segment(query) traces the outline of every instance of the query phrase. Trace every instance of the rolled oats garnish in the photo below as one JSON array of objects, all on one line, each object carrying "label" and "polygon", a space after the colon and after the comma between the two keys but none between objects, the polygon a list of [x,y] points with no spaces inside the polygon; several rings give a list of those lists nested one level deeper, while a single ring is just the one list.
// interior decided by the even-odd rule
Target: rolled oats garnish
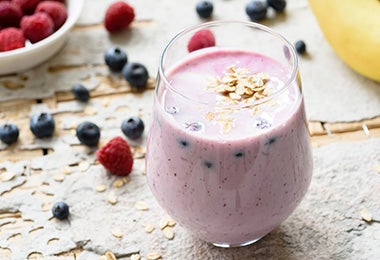
[{"label": "rolled oats garnish", "polygon": [[[208,80],[207,87],[216,93],[221,94],[221,96],[217,101],[217,105],[238,104],[242,102],[248,103],[269,96],[270,92],[266,84],[269,80],[267,73],[256,73],[252,74],[248,69],[242,68],[236,68],[233,66],[227,67],[227,72],[221,77],[216,77]],[[232,114],[234,110],[231,106],[229,109],[216,107],[216,113],[208,112],[206,113],[205,118],[210,121],[215,119],[221,126],[221,132],[225,134],[229,133],[234,127]]]},{"label": "rolled oats garnish", "polygon": [[122,238],[123,236],[123,234],[120,229],[113,229],[111,232],[114,237],[118,238]]},{"label": "rolled oats garnish", "polygon": [[163,231],[164,234],[167,239],[172,240],[174,237],[174,232],[172,228],[167,226],[167,227],[164,228]]},{"label": "rolled oats garnish", "polygon": [[95,187],[97,188],[95,188],[97,192],[102,192],[106,191],[107,187],[106,185],[102,184],[97,186]]},{"label": "rolled oats garnish", "polygon": [[124,179],[124,183],[127,184],[130,182],[130,178],[127,176],[125,176]]},{"label": "rolled oats garnish", "polygon": [[142,257],[138,254],[132,254],[130,258],[130,260],[140,260],[141,258]]},{"label": "rolled oats garnish", "polygon": [[363,220],[364,220],[369,223],[372,222],[373,218],[372,213],[367,210],[368,209],[364,209],[362,210],[361,210],[360,214]]},{"label": "rolled oats garnish", "polygon": [[251,97],[256,93],[260,93],[262,97],[268,96],[268,91],[265,92],[266,88],[265,84],[269,81],[268,75],[264,73],[259,73],[251,74],[249,70],[244,68],[235,68],[234,66],[230,66],[225,74],[221,77],[217,77],[208,80],[208,88],[213,90],[217,93],[219,93],[233,100],[240,100],[247,99]]},{"label": "rolled oats garnish", "polygon": [[214,120],[215,116],[215,114],[211,112],[207,112],[205,116],[206,120],[210,121]]},{"label": "rolled oats garnish", "polygon": [[160,219],[162,220],[160,220],[158,225],[160,229],[163,229],[168,226],[169,220],[170,219],[166,216],[162,218]]},{"label": "rolled oats garnish", "polygon": [[135,207],[137,210],[144,211],[145,211],[149,209],[149,207],[147,203],[143,201],[138,201],[135,203]]},{"label": "rolled oats garnish", "polygon": [[146,256],[147,260],[156,260],[161,259],[161,254],[157,253],[148,253]]},{"label": "rolled oats garnish", "polygon": [[155,229],[154,225],[149,223],[150,224],[145,225],[145,228],[144,229],[146,233],[150,233]]}]

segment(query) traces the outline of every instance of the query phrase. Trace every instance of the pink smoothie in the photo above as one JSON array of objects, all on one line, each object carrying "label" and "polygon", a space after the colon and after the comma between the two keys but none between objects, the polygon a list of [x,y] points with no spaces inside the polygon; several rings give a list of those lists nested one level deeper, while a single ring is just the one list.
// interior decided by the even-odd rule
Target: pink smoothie
[{"label": "pink smoothie", "polygon": [[[246,104],[246,108],[231,109],[231,105],[220,107],[221,95],[208,88],[209,78],[222,77],[230,66],[247,69],[253,74],[263,72],[270,76],[266,86],[274,93],[282,89],[289,76],[288,70],[271,58],[254,53],[228,49],[208,48],[203,51],[191,54],[168,70],[166,75],[171,85],[178,93],[169,90],[163,83],[157,90],[146,158],[146,168],[149,186],[162,207],[183,226],[205,241],[219,244],[240,245],[260,238],[279,226],[294,210],[305,194],[310,183],[312,171],[312,157],[302,95],[296,81],[267,102],[258,105]],[[234,106],[241,106],[244,102],[238,102]],[[228,122],[227,131],[224,122]]]}]

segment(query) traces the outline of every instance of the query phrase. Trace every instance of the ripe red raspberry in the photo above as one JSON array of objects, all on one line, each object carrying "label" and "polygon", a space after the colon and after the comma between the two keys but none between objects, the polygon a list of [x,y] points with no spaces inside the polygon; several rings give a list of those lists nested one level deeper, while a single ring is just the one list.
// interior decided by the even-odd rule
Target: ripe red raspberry
[{"label": "ripe red raspberry", "polygon": [[41,0],[12,0],[12,2],[19,6],[25,15],[32,14],[34,11],[36,7],[40,1]]},{"label": "ripe red raspberry", "polygon": [[54,23],[55,32],[57,30],[63,25],[67,18],[67,10],[66,6],[62,3],[55,1],[41,1],[37,6],[35,12],[43,12],[49,15],[52,19]]},{"label": "ripe red raspberry", "polygon": [[1,2],[0,3],[0,27],[18,27],[22,16],[23,14],[19,6],[11,2],[3,1]]},{"label": "ripe red raspberry", "polygon": [[187,47],[189,52],[204,48],[209,47],[215,46],[215,39],[214,35],[211,31],[207,29],[203,29],[195,33],[191,38],[188,43],[188,45]]},{"label": "ripe red raspberry", "polygon": [[119,1],[112,4],[107,8],[104,21],[105,28],[111,33],[113,33],[121,31],[127,28],[131,23],[134,19],[135,15],[133,7],[128,4],[127,3],[122,1]]},{"label": "ripe red raspberry", "polygon": [[0,51],[7,51],[16,49],[21,48],[25,46],[25,38],[22,31],[20,29],[12,27],[10,27],[4,29],[0,31]]},{"label": "ripe red raspberry", "polygon": [[132,170],[133,164],[133,156],[129,145],[126,140],[118,136],[112,139],[104,146],[96,152],[97,160],[112,174],[122,176],[126,176],[130,174]]},{"label": "ripe red raspberry", "polygon": [[54,31],[54,24],[50,16],[44,13],[36,13],[30,16],[24,16],[21,20],[20,26],[26,38],[32,43],[38,42],[39,41],[51,35]]}]

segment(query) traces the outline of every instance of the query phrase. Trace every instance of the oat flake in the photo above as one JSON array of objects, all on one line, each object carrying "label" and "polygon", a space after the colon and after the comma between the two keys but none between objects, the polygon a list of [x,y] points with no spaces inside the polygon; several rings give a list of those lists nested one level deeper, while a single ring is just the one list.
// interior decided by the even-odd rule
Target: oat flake
[{"label": "oat flake", "polygon": [[172,240],[174,237],[174,232],[172,228],[167,226],[167,227],[164,228],[163,231],[164,234],[167,239]]},{"label": "oat flake", "polygon": [[97,186],[96,187],[96,191],[99,192],[103,192],[107,189],[106,185],[99,185]]},{"label": "oat flake", "polygon": [[158,253],[148,253],[146,257],[147,259],[148,260],[157,260],[161,258],[161,255]]},{"label": "oat flake", "polygon": [[123,236],[123,235],[120,229],[113,229],[111,232],[114,237],[118,238],[122,238]]},{"label": "oat flake", "polygon": [[130,260],[140,260],[141,258],[139,254],[132,254],[130,258]]},{"label": "oat flake", "polygon": [[149,207],[146,202],[142,201],[137,201],[135,204],[135,208],[138,210],[144,211],[149,209]]},{"label": "oat flake", "polygon": [[361,210],[360,214],[363,220],[365,220],[367,222],[372,222],[373,218],[372,213],[367,210],[368,209],[364,209],[362,210]]},{"label": "oat flake", "polygon": [[147,224],[144,229],[146,233],[151,233],[154,229],[155,228],[153,224]]},{"label": "oat flake", "polygon": [[124,184],[123,180],[121,179],[117,179],[113,184],[113,185],[115,188],[119,188],[123,186]]}]

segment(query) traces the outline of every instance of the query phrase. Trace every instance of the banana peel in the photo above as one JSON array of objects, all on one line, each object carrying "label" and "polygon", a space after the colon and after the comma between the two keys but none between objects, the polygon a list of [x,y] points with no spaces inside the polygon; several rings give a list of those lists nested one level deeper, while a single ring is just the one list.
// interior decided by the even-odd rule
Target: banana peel
[{"label": "banana peel", "polygon": [[358,73],[373,80],[380,82],[380,0],[309,0],[309,4],[325,37],[338,56],[349,66]]}]

